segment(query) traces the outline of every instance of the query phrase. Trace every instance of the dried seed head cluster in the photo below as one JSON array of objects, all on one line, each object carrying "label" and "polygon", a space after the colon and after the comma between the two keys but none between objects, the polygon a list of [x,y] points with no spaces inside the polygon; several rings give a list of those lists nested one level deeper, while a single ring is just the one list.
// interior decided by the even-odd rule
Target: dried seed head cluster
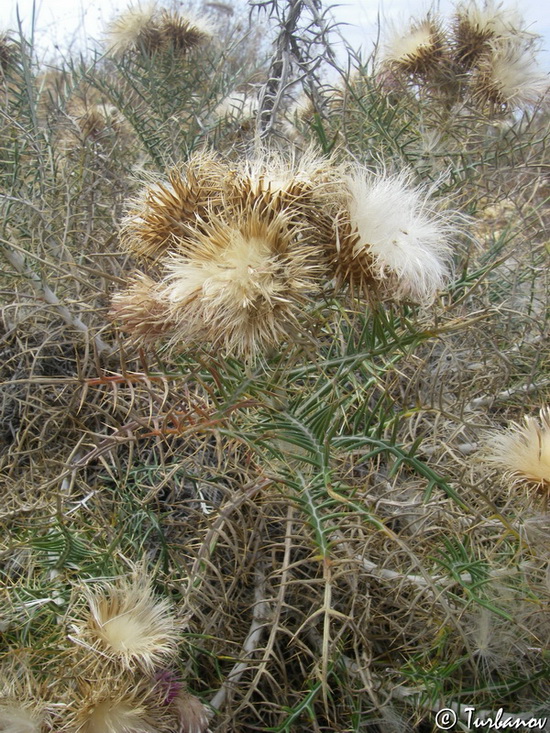
[{"label": "dried seed head cluster", "polygon": [[150,672],[176,654],[179,635],[176,623],[167,601],[155,599],[149,581],[142,578],[132,580],[122,579],[115,583],[106,583],[95,589],[86,588],[84,592],[86,603],[80,618],[76,622],[78,632],[75,639],[83,648],[88,650],[87,660],[91,668],[97,665],[104,665],[106,658],[121,668],[130,670],[138,668]]},{"label": "dried seed head cluster", "polygon": [[507,430],[493,433],[487,441],[486,460],[491,464],[498,467],[504,474],[512,477],[517,481],[525,481],[544,487],[550,487],[550,407],[541,408],[538,421],[535,417],[525,416],[523,423],[512,423]]},{"label": "dried seed head cluster", "polygon": [[250,359],[304,331],[306,305],[336,278],[337,285],[379,296],[429,302],[448,279],[452,219],[436,213],[428,204],[428,195],[413,187],[406,176],[375,175],[357,167],[352,174],[308,152],[301,161],[286,161],[281,156],[265,154],[233,166],[225,165],[212,156],[201,153],[190,160],[186,168],[171,173],[167,183],[152,183],[133,205],[122,226],[122,241],[130,252],[153,261],[162,271],[156,280],[143,274],[135,276],[125,291],[114,295],[112,313],[138,344],[162,338],[171,345],[200,346],[206,344]]},{"label": "dried seed head cluster", "polygon": [[211,37],[212,33],[207,23],[202,20],[183,15],[173,11],[167,11],[160,8],[154,2],[144,6],[138,5],[130,8],[116,18],[111,24],[107,32],[107,45],[111,53],[118,55],[130,52],[142,52],[148,54],[170,51],[179,54],[185,54]]},{"label": "dried seed head cluster", "polygon": [[400,78],[402,83],[412,82],[437,97],[458,103],[466,101],[477,106],[488,107],[494,111],[524,107],[537,103],[548,89],[548,78],[537,68],[538,37],[525,29],[525,25],[517,8],[507,8],[492,0],[465,0],[458,4],[448,32],[444,32],[443,25],[429,16],[424,20],[415,22],[407,32],[395,33],[387,45],[379,76],[385,86],[389,78],[394,83]]}]

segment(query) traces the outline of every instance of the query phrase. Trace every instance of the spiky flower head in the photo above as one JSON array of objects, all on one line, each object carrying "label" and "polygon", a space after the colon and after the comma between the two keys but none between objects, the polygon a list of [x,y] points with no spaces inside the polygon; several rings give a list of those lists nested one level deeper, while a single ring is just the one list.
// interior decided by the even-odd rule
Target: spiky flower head
[{"label": "spiky flower head", "polygon": [[278,345],[294,332],[308,296],[316,291],[319,272],[318,258],[307,237],[307,227],[294,225],[283,213],[261,216],[254,210],[233,211],[229,220],[221,217],[212,219],[187,245],[188,250],[185,256],[175,254],[165,261],[167,273],[159,290],[163,299],[170,304],[170,316],[175,325],[173,341],[199,344],[207,342],[228,352],[248,357]]},{"label": "spiky flower head", "polygon": [[429,192],[412,186],[407,172],[396,175],[376,174],[360,168],[346,177],[347,192],[344,196],[344,208],[340,214],[338,246],[334,256],[337,279],[348,283],[353,291],[376,292],[395,299],[409,299],[425,303],[432,301],[440,289],[444,287],[450,276],[451,237],[455,229],[451,215],[438,213],[434,205],[430,203]]},{"label": "spiky flower head", "polygon": [[445,55],[446,44],[445,37],[438,22],[430,17],[420,22],[416,23],[406,31],[395,31],[388,41],[385,48],[383,63],[395,71],[404,74],[411,75],[428,76],[438,67]]},{"label": "spiky flower head", "polygon": [[466,0],[457,6],[454,23],[454,39],[455,57],[460,64],[467,69],[471,68],[476,65],[481,56],[488,50],[490,41],[512,39],[528,35],[524,29],[524,23],[517,8],[510,6],[505,7],[494,0],[486,0],[482,2],[475,0]]},{"label": "spiky flower head", "polygon": [[43,686],[36,681],[30,669],[20,663],[13,661],[4,665],[0,670],[0,733],[41,733],[44,723],[48,721],[47,707],[43,700]]},{"label": "spiky flower head", "polygon": [[167,300],[163,299],[157,283],[143,273],[137,273],[132,279],[130,284],[125,290],[115,294],[112,298],[110,315],[120,323],[136,342],[145,344],[154,342],[171,332],[176,325],[170,313],[170,305]]},{"label": "spiky flower head", "polygon": [[233,91],[218,104],[214,111],[214,116],[218,119],[227,119],[233,121],[238,121],[245,122],[254,118],[257,113],[258,107],[258,100],[255,94],[242,91]]},{"label": "spiky flower head", "polygon": [[230,175],[230,169],[219,161],[214,155],[206,153],[197,153],[190,159],[183,169],[175,169],[170,173],[166,182],[156,182],[146,186],[138,198],[132,202],[128,214],[122,222],[121,243],[133,254],[156,260],[168,251],[185,251],[185,242],[192,234],[198,225],[219,211],[222,205],[222,195],[226,185],[226,180]]},{"label": "spiky flower head", "polygon": [[6,71],[13,63],[16,57],[17,51],[17,47],[14,41],[5,33],[0,33],[0,73]]},{"label": "spiky flower head", "polygon": [[144,5],[138,4],[130,7],[112,21],[107,30],[107,45],[110,52],[119,55],[135,50],[143,50],[151,52],[158,48],[160,44],[160,32],[156,20],[158,13],[157,6],[153,1]]},{"label": "spiky flower head", "polygon": [[537,64],[535,47],[532,43],[514,39],[490,43],[490,51],[482,56],[473,77],[472,84],[474,97],[482,104],[488,104],[498,108],[523,108],[537,103],[550,87],[548,75],[542,74]]},{"label": "spiky flower head", "polygon": [[486,451],[486,461],[502,470],[504,475],[512,477],[517,481],[527,481],[541,486],[550,487],[550,407],[546,406],[540,410],[539,419],[529,416],[525,416],[522,423],[512,422],[506,430],[495,432],[488,437]]},{"label": "spiky flower head", "polygon": [[116,18],[109,27],[107,33],[107,42],[110,52],[119,55],[132,51],[143,52],[147,54],[169,51],[178,54],[185,54],[212,36],[212,32],[207,23],[201,20],[172,11],[162,10],[154,2],[144,6],[138,5],[130,8]]},{"label": "spiky flower head", "polygon": [[86,657],[91,668],[105,664],[105,660],[110,661],[121,668],[131,670],[139,667],[150,672],[166,659],[176,654],[179,635],[176,622],[168,601],[155,598],[149,580],[142,575],[131,579],[122,578],[115,582],[103,583],[96,587],[84,589],[85,605],[75,622],[77,633],[71,638],[87,652]]},{"label": "spiky flower head", "polygon": [[176,53],[184,54],[206,41],[212,37],[212,32],[209,26],[204,20],[181,14],[171,11],[163,11],[159,17],[158,25],[161,36],[161,44],[163,49],[170,50]]},{"label": "spiky flower head", "polygon": [[118,677],[102,679],[95,684],[81,683],[68,706],[63,730],[69,733],[160,733],[161,728],[157,724],[160,716],[155,709],[151,696],[151,686],[142,681],[122,680]]}]

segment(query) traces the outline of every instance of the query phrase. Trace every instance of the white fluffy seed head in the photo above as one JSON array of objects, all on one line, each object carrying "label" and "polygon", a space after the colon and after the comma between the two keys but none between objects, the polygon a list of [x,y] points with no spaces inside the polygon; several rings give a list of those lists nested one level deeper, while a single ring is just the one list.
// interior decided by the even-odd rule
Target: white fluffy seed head
[{"label": "white fluffy seed head", "polygon": [[486,455],[486,461],[499,468],[505,476],[511,476],[517,481],[526,481],[550,488],[550,406],[540,409],[539,419],[529,416],[524,417],[523,423],[511,423],[508,429],[492,433],[487,440]]},{"label": "white fluffy seed head", "polygon": [[384,52],[383,63],[398,71],[413,74],[428,74],[436,68],[442,59],[445,46],[444,37],[437,21],[428,17],[423,21],[415,23],[405,31],[394,29],[386,44]]},{"label": "white fluffy seed head", "polygon": [[106,35],[107,39],[107,45],[110,52],[117,54],[122,54],[136,47],[140,39],[151,30],[154,24],[155,17],[158,12],[157,5],[153,2],[142,4],[138,4],[129,8],[114,19],[108,27]]},{"label": "white fluffy seed head", "polygon": [[485,37],[499,36],[503,38],[523,32],[524,23],[518,8],[513,5],[505,6],[501,3],[490,0],[481,3],[476,0],[467,0],[458,4],[456,8],[456,17],[458,21],[468,27],[472,32]]},{"label": "white fluffy seed head", "polygon": [[369,258],[373,277],[382,284],[390,287],[392,296],[398,299],[408,298],[425,303],[432,302],[438,291],[446,285],[450,276],[451,236],[454,230],[452,217],[439,214],[430,202],[429,193],[411,185],[409,176],[405,173],[391,176],[385,174],[375,175],[367,171],[358,170],[345,179],[349,194],[347,203],[352,229],[357,235],[352,254],[353,259]]},{"label": "white fluffy seed head", "polygon": [[519,39],[509,39],[505,41],[497,41],[490,43],[490,51],[481,58],[474,79],[474,93],[483,101],[515,108],[522,108],[536,104],[550,88],[550,80],[548,75],[541,73],[536,57],[536,49],[532,43],[527,43]]}]

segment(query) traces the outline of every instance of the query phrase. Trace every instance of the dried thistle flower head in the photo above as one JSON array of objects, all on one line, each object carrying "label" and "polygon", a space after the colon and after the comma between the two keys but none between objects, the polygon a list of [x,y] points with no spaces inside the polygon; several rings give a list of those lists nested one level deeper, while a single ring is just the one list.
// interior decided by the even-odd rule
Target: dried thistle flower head
[{"label": "dried thistle flower head", "polygon": [[528,43],[515,39],[510,39],[505,41],[490,43],[490,51],[482,56],[475,71],[472,84],[474,97],[482,104],[489,104],[496,107],[521,108],[536,104],[548,90],[550,85],[548,76],[541,73],[537,65],[535,50],[532,43]]},{"label": "dried thistle flower head", "polygon": [[398,72],[409,75],[427,76],[436,69],[444,57],[446,45],[445,38],[438,22],[430,18],[415,24],[405,32],[394,32],[386,45],[383,63]]},{"label": "dried thistle flower head", "polygon": [[200,223],[219,210],[222,204],[222,194],[231,171],[219,161],[214,155],[206,153],[197,153],[190,159],[183,170],[172,170],[166,183],[153,183],[146,187],[137,200],[132,202],[129,213],[122,222],[121,237],[122,244],[135,255],[156,259],[166,253],[168,249],[179,251],[185,250],[185,241]]},{"label": "dried thistle flower head", "polygon": [[119,55],[132,51],[141,51],[147,54],[169,51],[179,54],[185,54],[212,36],[212,31],[206,22],[192,17],[183,15],[173,11],[161,10],[154,2],[145,6],[138,5],[130,8],[115,19],[111,24],[107,33],[107,41],[110,52]]},{"label": "dried thistle flower head", "polygon": [[285,340],[295,329],[307,297],[316,290],[319,271],[318,257],[307,239],[307,228],[292,224],[284,214],[260,215],[255,210],[238,212],[232,210],[230,220],[220,217],[211,219],[187,244],[187,255],[174,255],[166,261],[167,274],[160,288],[162,298],[169,302],[171,319],[175,324],[173,342],[201,343],[205,341],[241,356],[250,357]]},{"label": "dried thistle flower head", "polygon": [[161,42],[161,35],[156,20],[158,13],[156,3],[152,2],[144,5],[138,4],[130,7],[112,21],[107,30],[107,45],[110,52],[119,55],[130,51],[143,49],[148,52],[152,52],[158,48]]},{"label": "dried thistle flower head", "polygon": [[[0,671],[0,733],[41,733],[44,726],[50,722],[47,707],[44,701],[44,686],[37,682],[30,668],[19,660],[12,659],[3,665]],[[22,650],[17,650],[19,654]]]},{"label": "dried thistle flower head", "polygon": [[17,51],[17,47],[14,41],[5,33],[0,33],[0,72],[5,72],[13,64]]},{"label": "dried thistle flower head", "polygon": [[451,216],[439,214],[429,202],[429,193],[412,186],[406,173],[392,176],[384,174],[376,175],[366,170],[358,169],[346,179],[347,193],[344,212],[340,214],[342,223],[335,260],[337,278],[348,283],[352,289],[367,292],[373,287],[396,299],[408,298],[425,303],[432,301],[440,289],[444,287],[450,276],[450,240],[454,229]]},{"label": "dried thistle flower head", "polygon": [[158,26],[161,36],[161,45],[163,49],[167,49],[177,53],[184,54],[212,37],[212,32],[208,24],[202,19],[194,18],[171,11],[163,11],[159,17]]},{"label": "dried thistle flower head", "polygon": [[208,717],[206,709],[199,699],[184,689],[184,684],[177,679],[170,671],[164,671],[156,675],[158,689],[162,703],[166,708],[167,716],[171,724],[171,728],[181,733],[205,733],[208,728]]},{"label": "dried thistle flower head", "polygon": [[160,733],[161,728],[157,724],[161,717],[160,713],[156,715],[151,696],[151,687],[142,682],[120,680],[118,674],[116,678],[104,678],[94,685],[86,683],[82,685],[69,704],[66,715],[67,719],[65,729],[73,733]]},{"label": "dried thistle flower head", "polygon": [[22,704],[15,700],[0,700],[0,733],[40,733],[42,729],[42,718],[37,711]]},{"label": "dried thistle flower head", "polygon": [[171,319],[169,305],[159,294],[157,285],[153,280],[143,273],[137,273],[132,279],[130,285],[123,291],[115,294],[112,298],[110,316],[119,322],[125,330],[129,332],[137,342],[148,343],[155,341],[171,331],[175,325]]},{"label": "dried thistle flower head", "polygon": [[171,708],[176,719],[176,729],[181,733],[205,733],[208,729],[208,717],[205,707],[199,699],[185,690],[180,690],[175,696],[171,702]]},{"label": "dried thistle flower head", "polygon": [[242,91],[233,91],[218,104],[214,111],[215,118],[220,119],[238,120],[243,122],[254,118],[257,113],[258,107],[258,100],[255,94]]},{"label": "dried thistle flower head", "polygon": [[468,69],[473,67],[488,48],[490,40],[513,38],[517,38],[522,35],[527,35],[523,29],[524,24],[517,8],[511,6],[507,7],[492,0],[486,0],[482,4],[476,0],[467,0],[457,5],[454,23],[454,43],[456,60],[464,67]]},{"label": "dried thistle flower head", "polygon": [[546,487],[550,486],[550,407],[546,406],[540,410],[539,419],[529,416],[524,417],[523,423],[512,422],[507,430],[495,432],[490,436],[487,442],[486,457],[487,462],[498,467],[503,471],[504,475],[513,477],[517,481],[527,481]]},{"label": "dried thistle flower head", "polygon": [[137,577],[131,580],[121,579],[111,583],[105,583],[96,588],[85,588],[86,607],[78,624],[78,635],[73,639],[87,650],[90,666],[102,665],[106,658],[123,668],[132,669],[139,667],[150,672],[168,657],[176,655],[179,636],[175,619],[172,615],[169,602],[155,598],[149,581],[143,577]]}]

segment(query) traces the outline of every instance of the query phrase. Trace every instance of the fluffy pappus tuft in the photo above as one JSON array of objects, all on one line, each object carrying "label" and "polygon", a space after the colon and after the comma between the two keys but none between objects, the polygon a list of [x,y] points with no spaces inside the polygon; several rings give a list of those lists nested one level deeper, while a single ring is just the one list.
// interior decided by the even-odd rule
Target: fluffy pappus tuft
[{"label": "fluffy pappus tuft", "polygon": [[433,301],[438,291],[444,287],[450,278],[451,238],[456,232],[456,225],[452,213],[440,214],[430,202],[428,192],[412,186],[408,175],[404,173],[392,176],[384,174],[378,175],[359,169],[346,177],[347,195],[340,216],[340,229],[334,261],[337,279],[348,283],[352,289],[368,293],[373,287],[385,296],[397,299],[411,299],[425,304]]},{"label": "fluffy pappus tuft", "polygon": [[294,330],[309,295],[318,289],[317,280],[320,274],[318,257],[307,238],[307,228],[295,226],[283,213],[266,216],[253,210],[233,213],[229,220],[221,217],[213,219],[189,242],[187,256],[174,255],[166,259],[167,274],[160,287],[161,296],[170,303],[170,314],[176,325],[173,342],[199,343],[206,341],[231,353],[251,357],[286,340]]},{"label": "fluffy pappus tuft", "polygon": [[160,46],[161,36],[156,20],[157,14],[157,7],[155,3],[148,3],[144,5],[140,4],[130,7],[114,19],[108,27],[106,34],[106,41],[109,52],[119,55],[132,51],[143,49],[147,52],[152,52]]},{"label": "fluffy pappus tuft", "polygon": [[467,69],[472,68],[489,48],[489,41],[497,39],[501,40],[515,38],[522,35],[527,35],[523,29],[524,23],[517,8],[511,7],[504,7],[499,3],[489,0],[481,4],[475,0],[468,0],[457,5],[454,21],[454,41],[455,57],[459,64]]},{"label": "fluffy pappus tuft", "polygon": [[549,79],[546,74],[542,74],[537,65],[535,50],[532,43],[510,39],[506,41],[490,43],[490,51],[481,58],[473,78],[473,95],[482,104],[488,104],[498,108],[522,108],[537,104],[550,87]]},{"label": "fluffy pappus tuft", "polygon": [[546,488],[550,487],[550,407],[546,406],[540,410],[539,419],[529,416],[524,417],[523,423],[512,422],[506,430],[492,433],[488,438],[484,457],[488,463],[499,468],[505,476],[512,477],[516,482],[523,481],[533,483]]},{"label": "fluffy pappus tuft", "polygon": [[438,21],[428,18],[424,21],[414,24],[407,32],[395,31],[386,44],[383,60],[383,64],[398,72],[409,75],[429,76],[439,65],[445,56],[446,46],[445,38]]},{"label": "fluffy pappus tuft", "polygon": [[128,214],[122,221],[121,234],[121,242],[132,254],[150,259],[156,259],[166,253],[168,249],[175,251],[185,251],[185,241],[199,224],[208,219],[210,215],[219,210],[222,204],[222,192],[225,187],[229,171],[214,155],[206,153],[197,153],[190,159],[183,170],[173,170],[169,175],[167,182],[159,182],[148,185],[131,205]]},{"label": "fluffy pappus tuft", "polygon": [[200,700],[195,696],[184,690],[179,691],[171,702],[171,706],[176,722],[175,730],[179,733],[205,733],[208,729],[208,718],[206,709]]},{"label": "fluffy pappus tuft", "polygon": [[107,660],[124,669],[132,670],[138,667],[148,672],[176,654],[179,637],[177,625],[168,601],[155,598],[149,581],[142,577],[137,577],[131,580],[121,579],[111,583],[104,583],[97,587],[84,589],[85,605],[75,623],[77,634],[72,639],[86,651],[86,660],[91,668],[104,665]]}]

